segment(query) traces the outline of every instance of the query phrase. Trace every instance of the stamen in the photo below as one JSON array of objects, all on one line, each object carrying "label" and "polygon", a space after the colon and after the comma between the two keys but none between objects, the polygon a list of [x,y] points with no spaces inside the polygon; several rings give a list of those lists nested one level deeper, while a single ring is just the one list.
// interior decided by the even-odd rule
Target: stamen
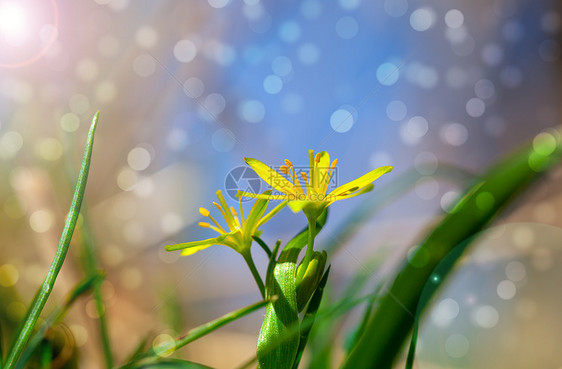
[{"label": "stamen", "polygon": [[295,184],[302,194],[304,194],[304,191],[299,179],[297,175],[296,174],[294,167],[291,167],[292,172],[292,176],[294,184]]},{"label": "stamen", "polygon": [[200,214],[205,217],[209,217],[210,213],[206,208],[200,207],[199,210]]},{"label": "stamen", "polygon": [[235,223],[234,218],[223,196],[221,191],[217,189],[216,194],[223,210],[223,215],[226,221],[228,226],[231,230],[235,228]]},{"label": "stamen", "polygon": [[234,207],[231,206],[230,209],[233,215],[236,225],[241,229],[242,227],[238,217],[238,215]]},{"label": "stamen", "polygon": [[300,172],[301,176],[303,179],[305,183],[307,195],[307,198],[309,194],[310,196],[310,186],[308,181],[308,177],[306,172]]},{"label": "stamen", "polygon": [[328,187],[332,174],[333,169],[336,167],[338,159],[336,157],[330,166],[328,173],[326,177],[326,180],[323,187],[323,193],[326,193]]},{"label": "stamen", "polygon": [[[209,217],[213,222],[216,226],[218,228],[210,227],[216,230],[220,233],[226,233],[226,232],[222,227],[215,219],[215,218],[210,215],[209,216]],[[221,211],[222,213],[222,210]]]},{"label": "stamen", "polygon": [[245,217],[242,204],[242,197],[239,197],[240,216],[241,218],[242,225],[246,224],[245,223]]},{"label": "stamen", "polygon": [[286,165],[286,166],[290,168],[294,166],[293,165],[292,162],[287,159],[284,160],[286,161],[284,161]]},{"label": "stamen", "polygon": [[310,179],[307,185],[307,194],[310,189],[314,188],[315,166],[314,150],[309,150],[309,165],[310,175]]}]

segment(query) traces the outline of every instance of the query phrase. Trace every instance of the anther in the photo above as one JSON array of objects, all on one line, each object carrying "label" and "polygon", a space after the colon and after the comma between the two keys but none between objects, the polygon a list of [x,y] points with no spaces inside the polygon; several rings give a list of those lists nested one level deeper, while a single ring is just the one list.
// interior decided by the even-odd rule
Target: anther
[{"label": "anther", "polygon": [[212,226],[209,223],[205,222],[200,222],[199,221],[198,226],[205,228],[209,228]]},{"label": "anther", "polygon": [[206,208],[200,207],[199,210],[200,214],[205,217],[209,217],[210,213]]}]

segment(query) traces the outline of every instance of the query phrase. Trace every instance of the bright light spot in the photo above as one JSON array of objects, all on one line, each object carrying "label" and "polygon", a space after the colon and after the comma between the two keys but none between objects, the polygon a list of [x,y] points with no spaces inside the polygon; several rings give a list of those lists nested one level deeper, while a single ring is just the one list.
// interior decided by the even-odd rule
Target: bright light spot
[{"label": "bright light spot", "polygon": [[264,105],[260,101],[254,100],[247,100],[240,104],[238,111],[239,116],[247,121],[251,123],[258,123],[262,121],[265,116],[266,111]]},{"label": "bright light spot", "polygon": [[31,214],[29,221],[30,226],[32,230],[38,233],[43,233],[49,230],[54,224],[54,216],[51,211],[44,209],[40,209],[42,210],[38,210]]},{"label": "bright light spot", "polygon": [[440,327],[444,327],[450,324],[458,315],[460,311],[459,304],[455,300],[450,298],[445,298],[447,299],[442,300],[432,312],[431,316],[434,323]]},{"label": "bright light spot", "polygon": [[395,122],[403,120],[406,117],[407,113],[407,107],[405,103],[401,101],[397,100],[395,100],[390,102],[387,106],[386,111],[388,118]]},{"label": "bright light spot", "polygon": [[404,143],[411,145],[415,144],[421,140],[425,135],[428,131],[429,127],[428,121],[424,117],[418,116],[414,116],[407,122],[401,127],[400,134],[402,139]]},{"label": "bright light spot", "polygon": [[399,71],[399,67],[392,63],[386,63],[381,64],[378,68],[376,72],[377,80],[383,85],[389,86],[395,84],[398,80],[400,75]]},{"label": "bright light spot", "polygon": [[492,328],[498,324],[499,318],[499,314],[497,310],[493,307],[488,305],[483,305],[474,310],[471,315],[473,321],[479,326],[483,328]]},{"label": "bright light spot", "polygon": [[270,94],[276,94],[280,92],[283,87],[283,82],[281,78],[276,75],[269,75],[264,79],[263,83],[263,87],[266,92]]},{"label": "bright light spot", "polygon": [[514,283],[512,281],[508,280],[504,280],[499,283],[497,287],[497,293],[500,298],[504,300],[509,300],[513,298],[515,296],[516,292],[516,287]]},{"label": "bright light spot", "polygon": [[145,170],[150,164],[151,160],[151,156],[149,152],[145,148],[139,147],[134,147],[129,153],[127,157],[127,161],[129,165],[133,170],[140,171]]},{"label": "bright light spot", "polygon": [[417,31],[422,32],[427,30],[432,27],[435,22],[436,18],[435,12],[430,8],[421,8],[412,12],[410,19],[410,24],[413,29]]},{"label": "bright light spot", "polygon": [[22,6],[15,2],[6,2],[0,5],[0,33],[11,46],[20,46],[27,38],[26,26],[28,20],[25,12]]},{"label": "bright light spot", "polygon": [[350,130],[354,124],[355,119],[354,118],[353,113],[345,109],[338,109],[331,115],[330,122],[331,126],[336,132],[340,133],[344,133]]}]

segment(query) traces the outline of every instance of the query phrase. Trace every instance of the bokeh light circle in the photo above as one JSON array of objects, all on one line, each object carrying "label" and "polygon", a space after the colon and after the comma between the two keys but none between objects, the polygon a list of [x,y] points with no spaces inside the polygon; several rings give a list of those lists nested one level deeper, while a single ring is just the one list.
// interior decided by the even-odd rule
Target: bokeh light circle
[{"label": "bokeh light circle", "polygon": [[[4,62],[0,59],[0,68],[18,68],[32,64],[44,56],[54,43],[58,37],[59,17],[58,7],[55,0],[50,0],[49,3],[52,13],[52,24],[43,24],[37,31],[38,40],[42,42],[43,44],[39,51],[34,53],[18,62]],[[0,29],[4,28],[4,32],[0,31],[5,37],[7,32],[19,32],[24,30],[27,15],[26,8],[22,6],[23,2],[9,1],[4,3],[12,9],[7,14],[8,19],[1,20]],[[26,4],[35,8],[38,4]],[[16,22],[14,22],[13,16],[17,16]],[[44,2],[37,2],[43,5]],[[20,47],[25,45],[18,45]]]}]

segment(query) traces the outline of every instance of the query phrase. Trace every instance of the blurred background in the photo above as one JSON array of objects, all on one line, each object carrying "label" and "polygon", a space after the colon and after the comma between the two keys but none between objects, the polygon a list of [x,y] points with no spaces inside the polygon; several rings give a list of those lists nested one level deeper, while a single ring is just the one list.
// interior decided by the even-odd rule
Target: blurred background
[{"label": "blurred background", "polygon": [[[3,321],[19,321],[53,258],[72,193],[89,124],[96,110],[101,110],[82,222],[91,229],[106,278],[103,287],[110,334],[119,363],[147,333],[174,335],[259,299],[258,291],[241,257],[229,248],[215,246],[188,258],[164,251],[163,245],[212,237],[211,231],[197,227],[200,205],[209,208],[218,189],[224,190],[230,171],[243,165],[246,156],[277,166],[287,157],[296,165],[307,165],[307,149],[325,150],[338,159],[338,180],[341,185],[378,166],[393,165],[394,171],[378,180],[373,194],[332,205],[329,223],[317,246],[334,242],[334,230],[367,198],[408,172],[419,176],[412,190],[388,204],[333,256],[331,282],[337,291],[357,269],[371,272],[365,260],[376,254],[381,260],[377,275],[389,273],[467,183],[434,175],[440,166],[452,165],[477,174],[543,130],[560,124],[562,6],[558,1],[482,0],[437,2],[406,0],[273,1],[251,0],[166,1],[130,0],[0,0],[0,311]],[[540,281],[561,281],[559,246],[562,172],[558,169],[548,174],[498,221],[510,229],[477,247],[489,257],[470,257],[468,271],[485,265],[489,274],[451,280],[453,292],[439,297],[426,323],[427,338],[423,332],[419,367],[532,367],[505,354],[516,349],[532,358],[536,346],[548,358],[549,344],[560,340],[560,319],[546,313],[562,308],[555,284]],[[192,344],[182,351],[186,358],[218,368],[234,368],[253,355],[263,313],[256,313]],[[73,308],[66,322],[81,350],[82,368],[102,367],[94,302],[86,297]],[[83,275],[78,240],[70,252],[49,304],[54,307]],[[305,225],[305,217],[286,210],[264,228],[265,241],[287,240]],[[263,273],[267,258],[256,248],[253,255]],[[246,187],[245,179],[234,174],[235,183]]]}]

